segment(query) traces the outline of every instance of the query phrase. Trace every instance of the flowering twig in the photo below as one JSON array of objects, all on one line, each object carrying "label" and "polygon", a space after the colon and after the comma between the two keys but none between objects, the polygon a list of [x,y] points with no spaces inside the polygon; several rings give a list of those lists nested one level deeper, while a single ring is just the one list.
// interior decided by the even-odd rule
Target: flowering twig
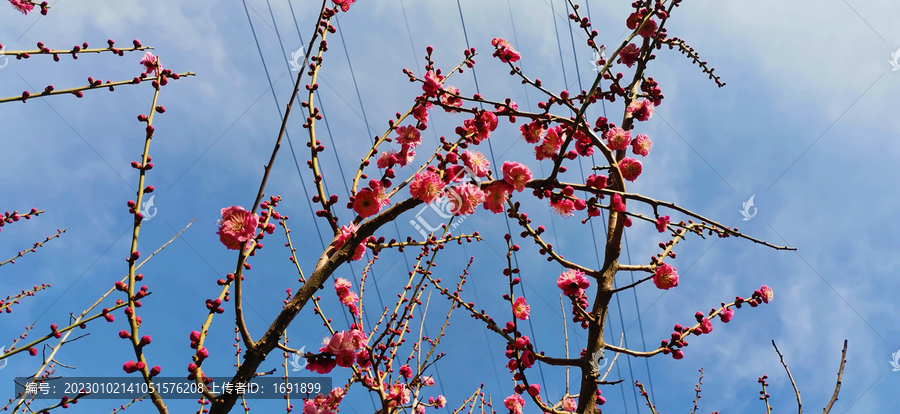
[{"label": "flowering twig", "polygon": [[21,257],[30,252],[36,252],[36,249],[43,246],[47,242],[55,238],[60,237],[61,234],[66,232],[66,229],[57,229],[57,233],[44,239],[43,241],[34,243],[33,247],[29,249],[18,252],[16,256],[0,263],[0,266],[11,263],[11,264],[15,264],[15,260]]},{"label": "flowering twig", "polygon": [[0,300],[0,314],[4,311],[7,313],[12,313],[10,308],[13,304],[17,304],[20,302],[18,300],[24,297],[34,296],[36,292],[43,290],[50,287],[52,285],[43,283],[39,286],[35,286],[29,290],[23,290],[18,294],[14,296],[7,296],[4,300]]},{"label": "flowering twig", "polygon": [[[82,91],[107,88],[113,91],[116,86],[136,84],[142,83],[141,79],[137,77],[131,80],[113,82],[109,81],[103,84],[101,80],[96,80],[92,83],[86,86],[57,90],[51,85],[47,86],[43,91],[28,92],[28,91],[23,92],[21,96],[14,97],[0,98],[0,104],[4,103],[17,101],[26,102],[27,99],[38,98],[64,94],[73,94],[79,98],[83,97]],[[197,76],[192,72],[186,72],[181,74],[177,74],[178,77],[173,76],[172,79],[177,79],[181,77],[192,76]]]}]

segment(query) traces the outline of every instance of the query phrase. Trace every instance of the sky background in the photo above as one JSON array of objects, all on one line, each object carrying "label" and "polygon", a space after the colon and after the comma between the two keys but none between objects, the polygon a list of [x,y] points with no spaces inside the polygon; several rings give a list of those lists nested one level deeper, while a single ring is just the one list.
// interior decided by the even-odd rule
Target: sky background
[{"label": "sky background", "polygon": [[[621,357],[607,379],[625,379],[622,385],[602,387],[606,413],[649,413],[630,385],[636,379],[647,385],[660,413],[690,410],[699,367],[706,371],[699,412],[760,413],[758,376],[769,375],[770,404],[779,412],[794,410],[794,392],[770,342],[775,340],[790,367],[808,411],[823,408],[833,392],[843,339],[850,340],[842,388],[832,413],[882,413],[900,407],[896,394],[900,379],[888,361],[900,346],[896,217],[899,144],[895,100],[900,88],[900,74],[887,62],[900,45],[900,4],[888,1],[728,2],[684,1],[667,24],[669,35],[684,38],[728,85],[720,89],[678,51],[660,50],[647,73],[658,81],[666,97],[652,119],[636,126],[655,141],[640,178],[628,190],[680,205],[774,244],[796,246],[797,252],[777,251],[744,240],[690,237],[676,248],[680,286],[665,293],[648,284],[618,295],[612,304],[606,340],[615,343],[623,332],[631,349],[652,349],[678,323],[691,323],[693,314],[768,284],[776,292],[773,304],[738,310],[733,321],[689,342],[684,359]],[[33,49],[37,41],[61,50],[83,42],[102,47],[109,37],[124,47],[135,37],[155,48],[165,67],[199,74],[163,88],[159,101],[168,111],[156,117],[148,184],[154,185],[157,214],[142,227],[139,250],[147,255],[196,218],[193,226],[141,270],[153,294],[143,301],[141,333],[155,338],[144,354],[168,376],[182,376],[190,359],[188,332],[199,328],[207,312],[203,301],[219,293],[215,280],[234,270],[235,252],[224,249],[215,233],[221,207],[252,203],[295,78],[287,60],[308,41],[319,5],[318,1],[164,2],[57,0],[47,17],[0,9],[0,42],[9,50]],[[129,163],[139,158],[144,135],[135,117],[151,109],[152,87],[144,85],[86,92],[82,100],[68,95],[1,105],[0,210],[46,209],[41,217],[2,228],[0,261],[65,227],[66,234],[0,271],[0,292],[5,296],[44,282],[54,286],[0,316],[0,343],[8,347],[25,326],[36,323],[33,338],[88,306],[125,274],[131,221],[125,201],[133,199],[138,175]],[[338,34],[330,36],[319,91],[326,122],[319,125],[328,190],[346,200],[346,184],[373,135],[383,133],[395,111],[405,112],[421,89],[400,72],[405,67],[422,76],[424,48],[433,45],[436,65],[447,70],[457,65],[467,44],[479,51],[476,68],[448,81],[469,96],[478,91],[491,100],[508,98],[533,111],[544,97],[509,76],[507,66],[490,57],[492,37],[505,37],[522,53],[521,68],[553,91],[586,89],[594,78],[584,34],[569,26],[562,0],[359,1],[337,19]],[[433,373],[439,382],[430,395],[445,394],[454,408],[482,382],[500,411],[512,388],[501,339],[458,309],[439,349],[447,354]],[[511,317],[501,296],[506,290],[502,216],[479,209],[460,228],[483,233],[485,242],[447,248],[438,255],[437,276],[455,281],[470,256],[476,256],[463,296],[503,322]],[[301,113],[295,112],[266,193],[285,197],[278,209],[288,216],[303,269],[308,271],[329,241],[311,217],[306,189],[311,185]],[[0,97],[54,85],[57,89],[84,85],[87,77],[124,81],[140,74],[140,54],[107,55],[11,60],[0,72]],[[546,262],[526,239],[517,257],[532,317],[522,328],[547,355],[564,356],[557,265]],[[280,310],[286,289],[299,287],[280,228],[253,260],[245,286],[246,318],[254,337],[259,337]],[[58,360],[78,368],[68,376],[117,376],[134,352],[115,335],[126,326],[120,314],[115,323],[92,322],[89,336],[61,349]],[[545,238],[567,257],[596,268],[597,248],[579,217],[564,219],[524,193],[516,196],[534,222],[549,227]],[[384,251],[375,266],[365,300],[373,317],[381,307],[390,305],[416,254]],[[497,163],[512,159],[543,171],[516,128],[504,120],[481,149]],[[206,371],[213,376],[231,377],[234,358],[230,305],[213,323]],[[600,41],[612,48],[624,38],[630,2],[590,1],[587,5]],[[622,260],[645,264],[664,238],[650,225],[638,223],[629,229]],[[303,310],[288,330],[291,347],[317,348],[327,333],[310,308]],[[424,134],[423,155],[466,118],[435,110]],[[546,399],[557,400],[565,390],[564,370],[545,367],[529,371]],[[35,373],[39,358],[16,355],[0,373],[0,393],[12,398],[12,377]],[[356,386],[341,406],[344,413],[374,412],[372,400]],[[329,283],[322,293],[325,311],[340,330],[349,328]],[[376,233],[389,238],[419,234],[409,223],[418,209]],[[434,294],[426,323],[436,329],[450,304]],[[622,104],[592,106],[588,119],[604,114],[621,122]],[[111,411],[120,401],[85,402],[70,409],[79,412]],[[563,179],[578,182],[591,165],[572,162]],[[570,349],[582,348],[587,333],[569,324]],[[335,275],[358,281],[361,261],[340,269]],[[757,215],[745,222],[739,210],[754,195]],[[176,413],[196,409],[196,402],[169,400]],[[254,401],[253,410],[277,410],[281,401]],[[337,368],[330,376],[341,384],[348,372]],[[270,358],[260,369],[278,368],[281,359]],[[616,283],[630,284],[632,275],[620,272]],[[345,224],[352,216],[340,207],[339,218]],[[147,401],[136,412],[153,411]],[[602,241],[603,225],[592,227]],[[530,401],[524,411],[538,412]]]}]

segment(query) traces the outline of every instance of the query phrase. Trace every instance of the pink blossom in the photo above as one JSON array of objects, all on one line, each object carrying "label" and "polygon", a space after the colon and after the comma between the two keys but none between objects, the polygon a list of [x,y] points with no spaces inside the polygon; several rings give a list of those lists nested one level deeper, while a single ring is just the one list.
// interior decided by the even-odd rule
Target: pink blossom
[{"label": "pink blossom", "polygon": [[511,413],[516,414],[522,414],[522,410],[525,404],[525,401],[523,397],[517,394],[512,394],[504,400],[504,406],[509,409]]},{"label": "pink blossom", "polygon": [[435,381],[432,376],[422,376],[421,378],[423,385],[428,386],[433,386],[435,385]]},{"label": "pink blossom", "polygon": [[340,7],[343,12],[347,12],[352,4],[357,0],[333,0],[334,4]]},{"label": "pink blossom", "polygon": [[521,54],[513,49],[513,47],[505,40],[501,38],[494,38],[491,43],[496,49],[493,56],[499,58],[501,62],[508,63],[515,63],[521,58]]},{"label": "pink blossom", "polygon": [[578,154],[582,156],[589,156],[593,154],[594,150],[592,146],[593,144],[589,136],[580,131],[576,131],[574,135],[575,143],[575,149]]},{"label": "pink blossom", "polygon": [[414,148],[422,142],[421,135],[418,129],[413,126],[403,126],[397,128],[398,137],[396,138],[396,142],[400,143],[404,147]]},{"label": "pink blossom", "polygon": [[652,279],[657,288],[665,290],[678,286],[678,276],[675,267],[664,263],[658,266],[655,271]]},{"label": "pink blossom", "polygon": [[652,142],[647,135],[639,134],[632,143],[632,150],[634,154],[644,156],[648,156],[652,146]]},{"label": "pink blossom", "polygon": [[613,196],[612,200],[611,205],[615,211],[620,212],[625,212],[626,210],[626,206],[621,197],[620,194],[616,193]]},{"label": "pink blossom", "polygon": [[640,53],[640,49],[633,43],[631,43],[621,50],[619,54],[620,62],[624,64],[628,67],[632,67],[639,57]]},{"label": "pink blossom", "polygon": [[488,138],[490,133],[496,129],[498,122],[497,116],[493,112],[487,111],[482,111],[473,119],[469,119],[465,120],[462,130],[466,135],[471,137],[473,143],[477,145],[483,140]]},{"label": "pink blossom", "polygon": [[481,177],[487,176],[490,167],[490,163],[487,159],[484,154],[480,152],[467,150],[460,157],[464,163],[476,176]]},{"label": "pink blossom", "polygon": [[391,150],[382,152],[377,160],[377,167],[380,169],[390,168],[397,163],[397,159],[398,155],[396,150]]},{"label": "pink blossom", "polygon": [[598,189],[602,189],[606,188],[607,184],[607,177],[604,175],[599,175],[591,174],[586,181],[586,185]]},{"label": "pink blossom", "polygon": [[577,409],[577,405],[576,401],[572,398],[566,398],[563,402],[562,404],[562,408],[566,411],[573,412]]},{"label": "pink blossom", "polygon": [[502,167],[503,177],[504,181],[511,185],[515,190],[520,192],[524,190],[527,183],[532,181],[532,173],[529,168],[521,163],[506,161]]},{"label": "pink blossom", "polygon": [[505,211],[506,205],[505,205],[513,188],[512,186],[504,181],[496,181],[486,188],[486,197],[483,205],[486,210],[489,210],[495,213],[501,213]]},{"label": "pink blossom", "polygon": [[701,322],[701,324],[698,330],[700,332],[704,334],[708,334],[712,332],[713,328],[713,326],[711,322],[708,318],[703,318]]},{"label": "pink blossom", "polygon": [[[451,94],[445,93],[441,94],[439,99],[441,103],[447,106],[458,107],[462,107],[463,103],[462,98],[458,97],[460,92],[458,88],[451,86],[449,86],[443,89]],[[450,109],[445,107],[445,111],[449,113],[456,113],[461,112],[454,109]],[[452,97],[450,94],[456,95]]]},{"label": "pink blossom", "polygon": [[433,104],[427,101],[425,105],[419,104],[414,108],[413,113],[414,118],[418,121],[423,124],[427,124],[428,120],[428,112],[433,108]]},{"label": "pink blossom", "polygon": [[158,62],[158,57],[154,56],[151,52],[146,52],[140,63],[146,68],[144,73],[148,75],[152,72],[154,73],[154,76],[158,76],[159,71]]},{"label": "pink blossom", "polygon": [[485,193],[478,187],[469,183],[466,183],[450,188],[448,192],[451,207],[450,212],[456,215],[466,215],[474,213],[477,206],[481,204],[485,198]]},{"label": "pink blossom", "polygon": [[655,35],[658,28],[656,21],[651,18],[646,21],[640,28],[638,31],[639,35],[646,38],[652,37]]},{"label": "pink blossom", "polygon": [[735,312],[733,309],[727,308],[721,312],[720,315],[720,319],[723,323],[727,323],[731,321],[733,318]]},{"label": "pink blossom", "polygon": [[411,195],[415,198],[429,204],[439,199],[441,196],[444,185],[437,173],[429,170],[426,170],[416,174],[409,187]]},{"label": "pink blossom", "polygon": [[527,320],[529,316],[530,310],[530,306],[526,302],[525,297],[519,297],[514,301],[513,308],[513,313],[516,318],[522,320]]},{"label": "pink blossom", "polygon": [[541,160],[551,158],[556,155],[563,142],[562,129],[558,126],[551,128],[549,128],[541,144],[535,147],[535,152],[537,160]]},{"label": "pink blossom", "polygon": [[655,111],[655,106],[649,99],[643,99],[639,101],[633,101],[626,109],[626,113],[632,114],[632,116],[640,121],[648,121],[652,116]]},{"label": "pink blossom", "polygon": [[607,139],[609,149],[614,150],[626,150],[632,139],[630,131],[626,131],[621,128],[616,127],[610,129],[604,133],[604,138]]},{"label": "pink blossom", "polygon": [[584,275],[582,271],[575,269],[571,269],[562,273],[557,280],[557,285],[566,295],[575,296],[579,296],[583,294],[585,289],[590,286],[590,282]]},{"label": "pink blossom", "polygon": [[565,198],[561,198],[557,200],[550,200],[550,206],[555,212],[563,217],[569,217],[574,215],[575,203],[571,199]]},{"label": "pink blossom", "polygon": [[10,0],[11,5],[16,9],[26,15],[30,12],[33,11],[34,5],[29,2],[22,0]]},{"label": "pink blossom", "polygon": [[642,13],[638,12],[634,12],[627,18],[626,23],[627,27],[632,30],[636,29],[640,23],[642,21],[643,17]]},{"label": "pink blossom", "polygon": [[537,143],[541,140],[544,130],[543,124],[539,121],[533,121],[533,122],[521,125],[519,129],[521,131],[522,135],[526,142],[533,144]]},{"label": "pink blossom", "polygon": [[358,215],[364,218],[372,216],[378,213],[381,209],[381,205],[377,198],[377,195],[370,188],[364,188],[357,193],[353,203],[353,209]]},{"label": "pink blossom", "polygon": [[760,289],[762,301],[767,304],[773,299],[774,295],[774,294],[773,290],[766,285],[763,285]]},{"label": "pink blossom", "polygon": [[348,280],[344,278],[337,278],[334,283],[334,287],[339,298],[343,297],[350,293],[350,289],[352,288],[352,283]]},{"label": "pink blossom", "polygon": [[[345,243],[358,229],[356,225],[351,223],[350,225],[345,225],[340,228],[340,233],[337,238],[335,246],[335,250],[339,250]],[[362,242],[354,249],[352,259],[353,261],[360,260],[365,253],[366,249],[365,242]]]},{"label": "pink blossom", "polygon": [[240,244],[253,238],[254,234],[259,222],[258,216],[253,214],[239,206],[234,206],[221,209],[222,219],[218,221],[219,229],[216,233],[220,236],[220,240],[228,249],[235,250],[240,249]]},{"label": "pink blossom", "polygon": [[619,163],[618,166],[621,172],[624,179],[632,182],[636,180],[642,171],[642,165],[640,161],[628,157],[624,157]]},{"label": "pink blossom", "polygon": [[442,85],[443,77],[439,75],[437,75],[432,71],[428,71],[425,75],[423,90],[428,97],[435,97],[437,91],[441,89]]},{"label": "pink blossom", "polygon": [[364,188],[359,191],[356,196],[353,203],[353,209],[363,218],[369,217],[378,213],[382,208],[390,203],[388,198],[380,181],[371,180],[368,188]]},{"label": "pink blossom", "polygon": [[389,407],[395,407],[399,405],[409,404],[411,398],[409,389],[405,385],[401,384],[393,384],[389,389],[387,397],[390,401],[389,402]]},{"label": "pink blossom", "polygon": [[403,146],[400,152],[395,155],[394,158],[397,163],[400,167],[404,167],[413,161],[416,153],[411,148],[407,146]]},{"label": "pink blossom", "polygon": [[657,230],[661,233],[665,232],[667,228],[667,226],[670,222],[670,216],[666,215],[667,216],[662,216],[657,218],[656,222],[656,226]]}]

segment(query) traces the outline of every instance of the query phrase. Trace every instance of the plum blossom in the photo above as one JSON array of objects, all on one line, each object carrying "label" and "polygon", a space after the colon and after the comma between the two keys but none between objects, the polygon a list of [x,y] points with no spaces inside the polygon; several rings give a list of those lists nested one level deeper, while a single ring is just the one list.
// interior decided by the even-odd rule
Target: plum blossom
[{"label": "plum blossom", "polygon": [[640,49],[633,43],[631,43],[621,50],[619,54],[620,62],[624,64],[628,67],[632,67],[639,57],[640,53]]},{"label": "plum blossom", "polygon": [[433,108],[433,104],[427,101],[425,105],[420,104],[416,105],[413,111],[413,115],[416,120],[424,125],[428,123],[428,112]]},{"label": "plum blossom", "polygon": [[398,136],[395,141],[399,143],[404,147],[415,148],[422,142],[421,135],[418,129],[411,125],[396,128]]},{"label": "plum blossom", "polygon": [[[342,226],[340,229],[340,233],[337,238],[335,245],[335,250],[341,249],[346,242],[358,229],[356,225],[351,223],[351,224]],[[353,253],[352,260],[356,261],[361,259],[365,253],[366,249],[365,242],[362,242],[354,249]]]},{"label": "plum blossom", "polygon": [[670,216],[666,215],[664,216],[658,217],[656,221],[656,227],[658,231],[658,232],[663,233],[667,230],[667,225],[671,222],[670,220]]},{"label": "plum blossom", "polygon": [[449,188],[449,201],[451,205],[450,211],[456,215],[466,215],[474,213],[477,206],[484,202],[485,194],[479,187],[468,183]]},{"label": "plum blossom", "polygon": [[502,213],[506,207],[505,205],[513,189],[512,186],[504,181],[496,181],[486,188],[486,193],[485,200],[483,205],[486,210],[489,210],[495,213]]},{"label": "plum blossom", "polygon": [[430,170],[426,170],[416,174],[409,187],[411,195],[415,198],[429,204],[437,200],[441,197],[444,185],[439,176],[436,172]]},{"label": "plum blossom", "polygon": [[353,208],[355,212],[364,218],[372,216],[378,213],[382,208],[390,203],[388,198],[380,181],[372,180],[368,188],[364,188],[359,191],[356,196],[353,203]]},{"label": "plum blossom", "polygon": [[385,151],[380,154],[377,160],[377,167],[380,169],[390,168],[397,163],[398,154],[396,150],[392,150],[388,151]]},{"label": "plum blossom", "polygon": [[612,200],[611,205],[613,209],[614,210],[618,212],[625,212],[626,210],[626,206],[621,197],[619,193],[615,193]]},{"label": "plum blossom", "polygon": [[[341,303],[349,308],[356,317],[360,316],[360,311],[358,307],[359,297],[355,292],[349,291],[353,284],[344,278],[339,278],[335,280],[335,289]],[[362,245],[363,249],[366,246]]]},{"label": "plum blossom", "polygon": [[29,2],[22,0],[10,0],[11,5],[16,9],[26,15],[32,11],[33,11],[34,5]]},{"label": "plum blossom", "polygon": [[632,143],[632,152],[637,155],[647,156],[652,148],[652,142],[646,134],[638,134]]},{"label": "plum blossom", "polygon": [[490,163],[487,159],[484,154],[480,152],[467,150],[460,157],[464,163],[476,176],[481,177],[487,176],[490,167]]},{"label": "plum blossom", "polygon": [[[458,97],[460,92],[458,88],[451,86],[449,86],[443,89],[450,93],[445,93],[441,94],[439,99],[441,103],[447,106],[458,107],[462,107],[463,103],[462,98]],[[461,112],[454,109],[450,109],[445,107],[445,111],[449,113],[456,113]],[[455,95],[456,96],[451,96],[450,94]]]},{"label": "plum blossom", "polygon": [[515,190],[520,192],[524,190],[526,184],[532,180],[532,173],[529,168],[521,163],[506,161],[502,167],[503,177],[504,181],[511,185]]},{"label": "plum blossom", "polygon": [[556,155],[563,142],[563,139],[561,127],[557,126],[549,129],[543,139],[542,143],[535,147],[535,151],[536,159],[540,161],[541,160],[551,158]]},{"label": "plum blossom", "polygon": [[561,198],[557,200],[550,200],[550,207],[558,214],[563,217],[569,217],[574,215],[575,208],[575,204],[572,199],[565,198]]},{"label": "plum blossom", "polygon": [[576,131],[574,135],[575,143],[575,149],[578,154],[582,156],[590,156],[593,154],[594,150],[592,146],[592,142],[589,136],[580,131]]},{"label": "plum blossom", "polygon": [[351,6],[356,0],[333,0],[333,1],[335,5],[340,7],[343,12],[347,12]]},{"label": "plum blossom", "polygon": [[703,318],[700,327],[696,330],[703,334],[708,334],[712,332],[713,328],[713,326],[711,322],[708,318]]},{"label": "plum blossom", "polygon": [[598,189],[602,189],[606,188],[607,184],[607,177],[604,175],[599,175],[591,174],[586,180],[586,185]]},{"label": "plum blossom", "polygon": [[675,268],[668,264],[663,263],[658,266],[655,271],[652,279],[657,288],[667,290],[677,286],[679,277]]},{"label": "plum blossom", "polygon": [[436,400],[434,397],[429,397],[428,403],[431,404],[435,404],[436,408],[443,408],[446,404],[446,399],[447,398],[440,394]]},{"label": "plum blossom", "polygon": [[640,28],[638,31],[638,34],[643,37],[648,38],[652,37],[655,35],[658,28],[656,21],[651,18],[646,21]]},{"label": "plum blossom", "polygon": [[525,297],[519,297],[514,301],[513,308],[513,313],[516,318],[522,320],[527,320],[529,316],[530,312],[530,306],[526,302]]},{"label": "plum blossom", "polygon": [[519,129],[522,135],[526,142],[533,144],[537,143],[541,140],[544,130],[543,124],[539,121],[533,121],[533,122],[521,125]]},{"label": "plum blossom", "polygon": [[733,309],[727,308],[720,313],[720,319],[723,323],[727,323],[731,321],[733,318],[735,312]]},{"label": "plum blossom", "polygon": [[410,391],[405,385],[401,384],[393,384],[389,389],[387,397],[390,400],[388,404],[391,407],[395,407],[399,405],[403,405],[409,403],[411,399]]},{"label": "plum blossom", "polygon": [[435,97],[438,90],[440,90],[442,86],[442,82],[444,78],[440,75],[435,74],[433,71],[428,71],[425,75],[423,86],[423,90],[428,97]]},{"label": "plum blossom", "polygon": [[773,290],[766,285],[763,285],[760,289],[761,297],[763,302],[767,304],[773,299],[774,295],[774,294]]},{"label": "plum blossom", "polygon": [[572,398],[567,398],[563,401],[562,406],[562,408],[567,411],[572,412],[573,412],[577,409],[577,405],[576,401]]},{"label": "plum blossom", "polygon": [[642,165],[640,161],[628,157],[624,157],[619,163],[618,166],[621,172],[624,179],[632,182],[636,180],[642,171]]},{"label": "plum blossom", "polygon": [[220,240],[229,250],[235,250],[240,249],[240,244],[252,239],[259,222],[258,215],[253,214],[239,206],[233,206],[221,209],[222,219],[218,221],[219,229],[216,233],[220,236]]},{"label": "plum blossom", "polygon": [[158,76],[159,72],[158,61],[159,63],[158,57],[154,56],[151,52],[146,52],[140,63],[146,68],[144,73],[148,75],[152,72],[154,73],[154,76]]},{"label": "plum blossom", "polygon": [[499,38],[494,38],[491,43],[496,49],[493,56],[498,58],[504,63],[514,63],[521,59],[521,54],[513,49],[513,48],[505,39]]},{"label": "plum blossom", "polygon": [[626,109],[626,113],[631,115],[640,121],[647,121],[651,118],[655,111],[655,107],[652,101],[647,99],[643,99],[639,101],[633,101]]},{"label": "plum blossom", "polygon": [[557,280],[557,285],[566,295],[575,296],[579,296],[583,294],[585,289],[590,286],[590,282],[584,275],[582,271],[575,269],[571,269],[562,273]]},{"label": "plum blossom", "polygon": [[525,404],[525,401],[523,397],[517,394],[514,394],[504,399],[504,406],[509,409],[511,413],[516,414],[522,414],[523,412],[522,410]]},{"label": "plum blossom", "polygon": [[632,139],[630,131],[626,131],[621,128],[616,127],[610,129],[604,133],[604,138],[607,139],[609,149],[614,150],[626,150]]}]

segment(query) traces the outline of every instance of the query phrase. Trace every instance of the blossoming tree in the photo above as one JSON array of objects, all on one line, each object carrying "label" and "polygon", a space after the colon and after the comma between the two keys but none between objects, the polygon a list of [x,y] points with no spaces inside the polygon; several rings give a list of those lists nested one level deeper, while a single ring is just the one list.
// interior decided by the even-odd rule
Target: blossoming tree
[{"label": "blossoming tree", "polygon": [[[740,238],[778,250],[792,250],[760,240],[679,205],[628,191],[627,186],[641,178],[644,160],[651,156],[653,142],[640,128],[664,101],[661,86],[648,75],[648,65],[663,46],[685,54],[720,87],[725,85],[683,40],[668,35],[665,25],[681,1],[636,1],[624,24],[630,31],[606,59],[589,20],[572,0],[570,17],[587,34],[587,46],[597,52],[598,74],[587,91],[551,91],[516,65],[522,56],[506,39],[493,38],[495,64],[508,66],[511,77],[544,95],[536,112],[524,110],[509,98],[494,99],[462,91],[449,83],[475,65],[476,49],[466,49],[458,66],[449,69],[436,68],[428,46],[424,77],[403,71],[422,91],[365,152],[354,172],[349,194],[327,194],[321,156],[327,150],[317,137],[317,126],[324,116],[316,106],[317,79],[326,67],[327,37],[337,30],[331,23],[338,13],[349,12],[355,0],[322,1],[314,31],[255,198],[247,209],[236,204],[222,208],[217,235],[225,249],[235,250],[235,270],[219,279],[216,296],[206,301],[208,313],[197,319],[198,329],[185,334],[196,353],[187,365],[189,380],[208,384],[210,367],[227,364],[212,357],[205,344],[217,330],[219,335],[232,329],[214,325],[226,302],[232,302],[238,365],[230,384],[245,384],[270,373],[258,371],[268,356],[289,357],[300,352],[289,347],[286,331],[300,311],[318,314],[331,336],[321,348],[304,353],[307,371],[344,377],[342,386],[302,401],[304,414],[335,412],[353,384],[374,396],[383,414],[445,407],[449,403],[444,395],[429,395],[427,387],[436,383],[428,370],[444,356],[436,351],[454,308],[467,313],[508,344],[502,352],[515,385],[502,403],[510,412],[520,414],[531,404],[544,413],[596,413],[606,401],[600,385],[615,384],[597,366],[596,355],[604,350],[636,357],[683,357],[690,337],[711,334],[716,323],[730,323],[738,310],[770,303],[775,295],[767,285],[724,302],[709,311],[689,315],[651,351],[637,351],[604,340],[605,323],[613,294],[650,285],[665,290],[679,287],[678,271],[670,262],[677,244],[692,237]],[[101,318],[113,323],[120,308],[127,325],[118,335],[129,341],[136,357],[122,363],[125,374],[139,373],[149,385],[164,369],[150,362],[156,343],[141,331],[140,302],[151,294],[139,270],[158,250],[141,261],[138,243],[143,216],[139,207],[153,188],[144,181],[153,166],[149,148],[155,133],[152,119],[166,109],[157,103],[163,85],[193,73],[166,70],[157,56],[145,51],[140,77],[118,82],[88,79],[88,85],[59,91],[51,87],[0,100],[4,103],[71,93],[81,98],[83,91],[149,82],[155,90],[150,115],[139,115],[145,136],[141,160],[131,162],[140,175],[136,199],[126,202],[134,221],[127,274],[71,323],[50,326],[50,333],[31,341],[23,334],[0,360],[27,352],[36,357],[36,345],[59,338],[31,382],[46,381],[56,363],[52,357],[73,331]],[[298,260],[287,218],[278,211],[282,197],[265,193],[294,105],[299,99],[309,147],[307,165],[313,174],[315,215],[331,229],[332,240],[314,263]],[[561,274],[541,278],[534,283],[557,287],[571,304],[571,319],[587,333],[587,345],[576,357],[546,355],[518,326],[532,310],[524,297],[514,294],[520,272],[511,259],[516,252],[530,249],[565,268]],[[505,240],[508,315],[488,315],[461,293],[474,259],[456,265],[461,275],[455,286],[435,277],[433,270],[442,250],[454,244],[478,242],[485,238]],[[283,308],[261,337],[253,338],[244,318],[242,294],[251,259],[261,252],[263,238],[273,236],[279,225],[299,277],[297,286],[288,286]],[[571,260],[542,237],[547,228],[531,220],[521,201],[530,197],[546,202],[560,216],[604,221],[603,259],[598,269]],[[363,321],[365,282],[381,251],[416,249],[415,264],[404,285],[398,287],[394,308],[374,309],[381,319],[373,326]],[[508,160],[497,166],[479,149],[500,126],[500,118],[515,123],[524,145],[533,145],[534,160],[545,165],[549,173],[539,177],[521,160]],[[424,204],[446,203],[451,218],[438,230],[397,240],[380,236],[386,226]],[[620,256],[624,228],[647,223],[668,239],[647,262],[625,263]],[[546,399],[541,397],[541,385],[531,374],[536,363],[578,370],[578,390]],[[429,291],[445,296],[453,304],[436,338],[423,335],[423,325],[408,345],[405,337],[415,329],[416,312],[428,306]],[[451,222],[472,214],[502,214],[518,227],[519,235],[497,233],[493,227],[469,234],[452,234]],[[468,116],[435,148],[425,148],[421,133],[436,110]],[[117,48],[111,39],[107,48],[90,49],[87,43],[70,50],[52,50],[39,43],[37,50],[5,52],[20,58],[87,53],[123,53],[148,49],[135,40],[131,48]],[[218,394],[206,389],[199,396],[203,412],[224,413],[247,401],[233,388]],[[591,105],[603,101],[625,101],[621,118],[587,118]],[[324,312],[319,301],[337,299],[352,317],[349,326],[338,327]],[[366,258],[360,286],[333,275],[343,265]],[[563,179],[568,165],[580,159],[593,164],[593,175]],[[493,406],[480,387],[460,405],[492,412]],[[38,7],[45,15],[49,5],[25,0],[9,0],[15,8],[26,14]],[[624,271],[643,272],[645,276],[631,284],[614,288],[617,274]],[[50,287],[42,285],[0,302],[0,310],[7,311],[20,299]],[[37,216],[44,211],[33,208],[28,214],[6,213],[0,226]],[[152,390],[147,395],[159,412],[170,412],[162,395]],[[46,409],[65,407],[88,394],[77,393]],[[13,258],[17,259],[65,232],[61,230]],[[335,296],[324,299],[315,293],[325,286],[333,286]],[[11,402],[14,412],[28,403],[24,393]],[[115,304],[93,311],[112,294],[120,295]],[[760,380],[767,409],[766,376]],[[525,248],[516,243],[517,237],[530,242]],[[287,412],[294,407],[286,395]]]}]

